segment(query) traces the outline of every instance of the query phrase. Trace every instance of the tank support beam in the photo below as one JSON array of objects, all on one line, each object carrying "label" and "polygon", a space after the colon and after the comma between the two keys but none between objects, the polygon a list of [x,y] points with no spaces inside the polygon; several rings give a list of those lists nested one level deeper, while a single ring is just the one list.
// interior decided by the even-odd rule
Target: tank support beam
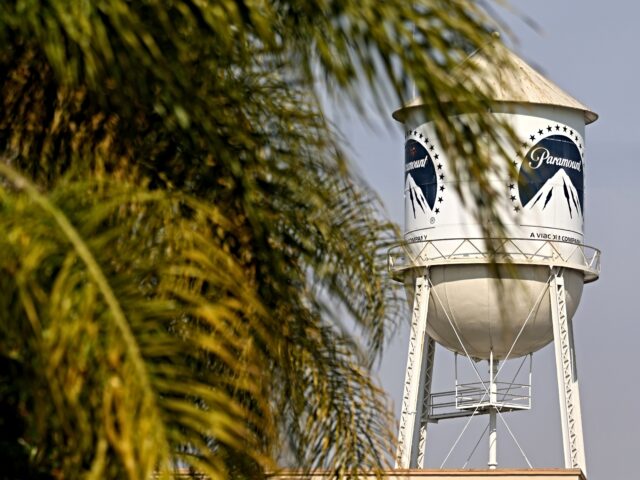
[{"label": "tank support beam", "polygon": [[562,430],[565,468],[580,468],[586,476],[586,467],[578,382],[578,377],[571,319],[568,316],[566,306],[566,292],[562,268],[553,268],[550,286],[550,295],[556,363]]},{"label": "tank support beam", "polygon": [[419,275],[415,281],[415,286],[406,372],[405,379],[396,458],[396,468],[414,468],[423,467],[426,441],[430,395],[435,343],[426,332],[430,287],[427,275]]},{"label": "tank support beam", "polygon": [[489,413],[489,456],[488,467],[492,470],[497,469],[497,415],[499,411],[497,407],[497,390],[496,379],[498,371],[498,361],[495,361],[493,357],[493,350],[490,354],[489,367],[490,380],[489,399],[491,406]]},{"label": "tank support beam", "polygon": [[431,400],[431,390],[432,380],[435,349],[435,343],[434,339],[425,335],[427,339],[426,353],[424,352],[425,361],[424,382],[422,389],[422,405],[418,451],[417,463],[417,467],[424,468],[427,433],[427,426],[429,422],[429,416],[431,408],[430,402]]}]

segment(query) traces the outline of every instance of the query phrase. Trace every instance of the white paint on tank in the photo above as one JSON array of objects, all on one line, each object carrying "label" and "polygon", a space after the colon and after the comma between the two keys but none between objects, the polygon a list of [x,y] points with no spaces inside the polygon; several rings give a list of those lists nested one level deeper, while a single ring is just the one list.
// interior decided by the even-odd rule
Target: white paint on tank
[{"label": "white paint on tank", "polygon": [[[584,125],[582,112],[543,106],[529,106],[529,108],[513,107],[514,113],[501,113],[495,114],[509,122],[522,142],[521,150],[512,152],[512,158],[519,173],[519,178],[510,178],[507,168],[500,168],[502,159],[496,159],[496,171],[489,174],[489,180],[497,192],[502,192],[502,197],[496,200],[510,238],[542,238],[573,243],[583,243],[584,209]],[[414,120],[414,126],[409,123],[406,144],[405,173],[405,241],[448,238],[481,237],[482,231],[470,209],[465,207],[456,193],[457,188],[469,197],[476,184],[463,174],[454,179],[453,171],[438,142],[430,122],[419,124]]]},{"label": "white paint on tank", "polygon": [[[500,281],[488,265],[453,265],[432,267],[429,272],[433,285],[429,299],[427,333],[439,343],[449,350],[464,354],[466,349],[470,356],[485,360],[492,350],[496,360],[503,360],[512,348],[509,358],[516,358],[538,350],[553,340],[548,284],[550,269],[543,266],[529,266],[517,268],[515,272],[506,267],[500,268]],[[569,317],[573,317],[581,298],[584,283],[581,271],[567,270],[565,274],[567,297],[567,310]],[[413,303],[413,276],[405,284],[409,304]],[[463,348],[452,327],[453,323],[464,344]],[[523,332],[518,336],[524,324]]]},{"label": "white paint on tank", "polygon": [[[496,157],[495,169],[489,173],[489,179],[500,196],[495,199],[508,236],[522,252],[535,252],[547,241],[559,242],[553,247],[568,252],[576,251],[576,244],[584,244],[584,111],[546,105],[503,104],[495,114],[509,123],[521,141],[519,149],[510,154],[519,175],[512,177],[502,158]],[[510,269],[501,268],[500,281],[488,264],[431,266],[430,275],[433,286],[428,313],[428,334],[449,350],[465,353],[451,325],[455,326],[470,355],[486,360],[492,350],[496,359],[505,358],[525,320],[526,324],[510,357],[525,355],[543,347],[553,339],[548,289],[549,265],[537,265],[515,265]],[[456,190],[468,195],[478,186],[464,172],[456,177],[438,141],[431,123],[420,119],[418,110],[413,109],[406,113],[407,136],[405,146],[405,221],[404,236],[414,253],[424,250],[426,241],[435,241],[427,245],[445,256],[456,249],[457,259],[461,257],[460,242],[453,239],[482,237],[483,230],[470,209],[464,206]],[[572,317],[580,301],[585,276],[581,270],[569,270],[565,273],[568,315]],[[412,299],[413,277],[409,275],[405,278],[410,303]],[[541,257],[553,255],[552,247],[546,246],[538,253]]]}]

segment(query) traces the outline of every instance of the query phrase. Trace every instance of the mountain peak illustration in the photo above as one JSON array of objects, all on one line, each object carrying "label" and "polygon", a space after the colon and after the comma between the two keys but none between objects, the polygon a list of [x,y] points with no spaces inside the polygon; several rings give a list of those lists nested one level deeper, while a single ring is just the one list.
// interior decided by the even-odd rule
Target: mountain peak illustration
[{"label": "mountain peak illustration", "polygon": [[425,214],[431,211],[427,201],[422,190],[416,183],[409,172],[406,179],[405,190],[409,196],[411,201],[413,217],[416,218],[418,214]]},{"label": "mountain peak illustration", "polygon": [[525,210],[534,211],[541,213],[552,212],[567,216],[571,219],[578,219],[582,220],[583,215],[578,193],[567,173],[561,168],[546,182],[524,207]]}]

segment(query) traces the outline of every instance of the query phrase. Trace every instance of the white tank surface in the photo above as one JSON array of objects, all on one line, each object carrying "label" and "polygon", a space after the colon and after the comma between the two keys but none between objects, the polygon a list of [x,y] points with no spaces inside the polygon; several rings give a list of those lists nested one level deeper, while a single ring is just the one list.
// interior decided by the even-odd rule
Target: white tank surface
[{"label": "white tank surface", "polygon": [[[544,266],[517,266],[517,278],[510,277],[511,271],[500,269],[500,281],[488,265],[466,265],[436,266],[431,268],[430,277],[433,284],[429,298],[427,332],[436,342],[453,351],[479,359],[487,359],[492,350],[496,360],[519,357],[536,351],[553,341],[553,333],[548,288],[549,268]],[[565,277],[568,316],[573,317],[581,298],[583,287],[583,273],[576,270],[566,270]],[[413,303],[413,276],[405,285],[409,299]],[[450,320],[457,330],[451,327]]]},{"label": "white tank surface", "polygon": [[597,279],[599,252],[584,246],[583,232],[585,209],[584,178],[585,125],[597,119],[597,115],[534,70],[510,51],[511,68],[499,71],[490,70],[496,102],[492,113],[510,124],[520,141],[520,150],[513,152],[512,161],[517,171],[517,177],[512,177],[502,158],[490,180],[503,197],[498,199],[500,213],[506,228],[507,238],[499,240],[503,260],[513,264],[500,267],[499,274],[489,264],[490,257],[482,236],[482,228],[460,200],[455,189],[467,191],[474,186],[464,173],[455,178],[429,120],[422,118],[419,99],[394,113],[394,117],[406,126],[404,177],[405,199],[405,246],[390,252],[391,268],[402,275],[412,304],[414,278],[428,267],[432,285],[428,310],[427,333],[446,348],[465,354],[461,341],[471,356],[486,360],[492,351],[495,359],[504,358],[512,348],[511,358],[535,352],[553,339],[548,286],[550,267],[564,267],[568,314],[571,319],[578,306],[584,283]]}]

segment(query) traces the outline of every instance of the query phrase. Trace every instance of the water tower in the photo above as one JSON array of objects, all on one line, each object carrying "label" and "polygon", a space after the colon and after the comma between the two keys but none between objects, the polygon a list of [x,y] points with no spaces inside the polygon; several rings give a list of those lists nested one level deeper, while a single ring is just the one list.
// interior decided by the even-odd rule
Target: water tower
[{"label": "water tower", "polygon": [[[487,242],[476,219],[463,205],[455,190],[472,188],[464,172],[454,177],[429,118],[424,118],[419,98],[392,114],[405,125],[405,243],[389,250],[389,267],[395,279],[404,282],[412,308],[410,338],[396,461],[397,468],[423,468],[428,422],[486,413],[489,417],[489,469],[497,468],[497,419],[505,412],[530,408],[531,386],[530,381],[517,384],[499,381],[499,367],[505,360],[528,356],[553,341],[555,350],[565,468],[579,468],[586,472],[577,374],[571,323],[582,294],[584,284],[598,279],[600,252],[584,244],[583,230],[585,210],[584,177],[584,126],[596,120],[598,116],[533,69],[510,51],[506,68],[486,70],[495,102],[491,113],[508,122],[519,139],[520,148],[512,154],[513,170],[500,157],[490,180],[503,197],[497,199],[507,236]],[[430,392],[436,343],[470,360],[479,381],[463,384],[456,381],[456,389],[443,395]],[[477,366],[480,360],[488,361],[488,379],[484,379]]]}]

